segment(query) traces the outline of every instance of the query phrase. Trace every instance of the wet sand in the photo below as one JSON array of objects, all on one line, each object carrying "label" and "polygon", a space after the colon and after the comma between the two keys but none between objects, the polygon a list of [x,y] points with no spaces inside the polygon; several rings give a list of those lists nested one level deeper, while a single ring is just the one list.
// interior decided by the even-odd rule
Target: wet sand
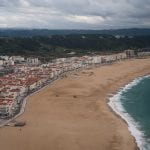
[{"label": "wet sand", "polygon": [[0,149],[5,150],[132,150],[137,149],[134,139],[130,134],[127,127],[127,124],[113,113],[107,104],[107,98],[109,93],[115,93],[118,88],[125,85],[136,77],[148,74],[150,74],[150,59],[135,59],[131,60],[128,60],[90,70],[86,70],[55,82],[41,91],[31,96],[28,100],[25,113],[16,120],[22,120],[27,122],[26,126],[20,128],[14,127],[6,127],[0,128]]}]

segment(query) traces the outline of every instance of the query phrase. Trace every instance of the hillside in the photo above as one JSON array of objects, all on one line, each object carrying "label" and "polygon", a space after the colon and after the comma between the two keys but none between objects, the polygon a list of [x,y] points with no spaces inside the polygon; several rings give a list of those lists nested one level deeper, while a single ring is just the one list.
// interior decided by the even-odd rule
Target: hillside
[{"label": "hillside", "polygon": [[150,29],[138,29],[134,28],[136,29],[124,29],[108,30],[56,30],[40,29],[0,29],[0,37],[25,37],[40,36],[44,36],[57,35],[61,35],[78,34],[101,34],[112,35],[116,35],[133,36],[146,36],[150,35]]},{"label": "hillside", "polygon": [[120,52],[125,50],[126,49],[134,49],[149,48],[150,46],[150,36],[140,36],[130,37],[126,36],[118,37],[110,35],[103,35],[95,34],[89,35],[91,34],[83,35],[74,34],[70,35],[55,35],[47,37],[35,36],[37,37],[24,37],[9,38],[11,37],[0,38],[0,55],[22,55],[29,56],[48,57],[46,58],[55,57],[63,57],[70,56],[70,53],[75,52],[75,55],[79,55],[95,53],[105,53]]}]

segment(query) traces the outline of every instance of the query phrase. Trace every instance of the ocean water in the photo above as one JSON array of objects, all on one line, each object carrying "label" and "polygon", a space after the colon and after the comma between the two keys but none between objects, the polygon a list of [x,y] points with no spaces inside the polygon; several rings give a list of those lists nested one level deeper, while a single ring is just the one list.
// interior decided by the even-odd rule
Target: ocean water
[{"label": "ocean water", "polygon": [[127,122],[128,126],[128,128],[131,133],[135,138],[138,146],[140,149],[141,150],[150,150],[150,76],[146,76],[144,77],[140,77],[136,79],[124,87],[120,89],[118,93],[112,97],[110,97],[109,106],[119,115]]}]

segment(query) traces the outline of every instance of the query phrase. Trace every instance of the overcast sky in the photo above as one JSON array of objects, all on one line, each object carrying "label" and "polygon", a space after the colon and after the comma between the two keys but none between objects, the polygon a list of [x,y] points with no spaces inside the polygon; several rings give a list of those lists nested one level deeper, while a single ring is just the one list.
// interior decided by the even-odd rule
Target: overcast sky
[{"label": "overcast sky", "polygon": [[11,27],[20,28],[37,28],[60,29],[106,29],[127,28],[131,28],[135,27],[142,28],[150,28],[150,0],[0,0],[0,28],[13,28]]}]

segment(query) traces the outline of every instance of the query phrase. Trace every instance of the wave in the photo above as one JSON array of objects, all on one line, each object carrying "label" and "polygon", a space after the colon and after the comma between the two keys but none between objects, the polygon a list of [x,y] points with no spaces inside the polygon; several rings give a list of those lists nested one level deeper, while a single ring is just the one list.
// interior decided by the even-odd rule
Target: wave
[{"label": "wave", "polygon": [[124,108],[122,104],[121,99],[123,98],[122,94],[128,90],[132,88],[138,84],[143,80],[150,77],[150,75],[146,75],[148,76],[140,77],[139,77],[135,79],[131,82],[123,87],[119,89],[118,93],[109,98],[109,100],[108,105],[112,108],[114,112],[120,116],[123,120],[125,120],[128,125],[128,129],[133,137],[134,137],[138,147],[139,147],[140,150],[145,150],[150,149],[150,146],[148,149],[147,147],[148,145],[146,140],[144,136],[144,131],[143,133],[140,129],[140,124],[133,119],[127,112]]}]

